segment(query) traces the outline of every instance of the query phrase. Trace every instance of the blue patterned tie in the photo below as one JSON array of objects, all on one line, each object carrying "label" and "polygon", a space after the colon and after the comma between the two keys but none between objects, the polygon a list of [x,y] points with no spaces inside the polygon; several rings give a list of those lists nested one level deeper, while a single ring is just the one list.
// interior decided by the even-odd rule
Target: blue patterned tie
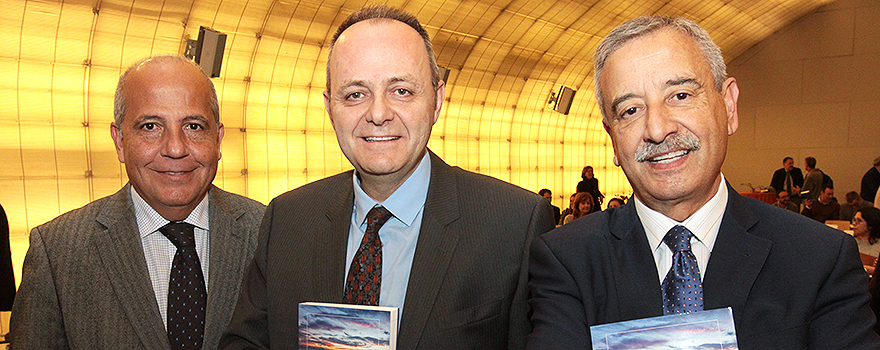
[{"label": "blue patterned tie", "polygon": [[362,305],[378,305],[381,290],[382,268],[382,244],[378,231],[393,214],[382,206],[375,206],[367,213],[367,226],[361,243],[352,260],[346,282],[344,296],[344,303]]},{"label": "blue patterned tie", "polygon": [[167,334],[172,349],[200,349],[203,341],[207,298],[206,288],[199,258],[196,251],[194,235],[194,226],[184,222],[172,222],[159,229],[177,248],[173,261],[170,275],[167,305]]},{"label": "blue patterned tie", "polygon": [[693,235],[688,229],[680,225],[676,225],[664,236],[663,241],[673,251],[672,266],[661,285],[663,300],[664,314],[681,314],[703,310],[703,294],[699,268],[695,257],[691,251],[690,239]]}]

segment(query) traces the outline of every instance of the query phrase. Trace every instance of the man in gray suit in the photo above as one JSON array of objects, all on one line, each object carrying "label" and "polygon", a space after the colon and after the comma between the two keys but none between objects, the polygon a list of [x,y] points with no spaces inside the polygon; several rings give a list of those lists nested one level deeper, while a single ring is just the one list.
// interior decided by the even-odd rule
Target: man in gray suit
[{"label": "man in gray suit", "polygon": [[174,224],[190,227],[204,282],[199,288],[207,304],[201,311],[203,323],[189,348],[214,349],[230,318],[238,294],[242,276],[255,248],[259,222],[266,208],[260,203],[219,189],[211,184],[216,174],[224,130],[219,120],[219,108],[213,84],[198,66],[182,57],[162,56],[149,59],[130,67],[118,80],[111,132],[119,159],[125,166],[129,181],[120,191],[65,214],[30,231],[30,245],[23,266],[22,281],[12,312],[10,336],[12,347],[26,349],[177,349],[166,330],[180,325],[169,313],[169,280],[177,261],[175,245],[164,234],[164,227]]},{"label": "man in gray suit", "polygon": [[[271,202],[262,226],[254,263],[245,275],[241,298],[220,348],[298,348],[298,303],[308,301],[331,302],[358,302],[357,293],[363,302],[400,308],[397,349],[521,349],[528,329],[526,296],[528,246],[535,236],[554,227],[549,201],[535,194],[502,181],[449,166],[426,148],[433,124],[438,120],[445,92],[444,82],[440,79],[427,33],[413,16],[381,5],[353,13],[339,28],[331,46],[325,104],[341,148],[356,170],[332,176],[280,195]],[[380,282],[362,294],[358,283],[349,283],[361,268],[352,258],[366,251],[361,243],[374,244],[376,236],[382,240],[375,251],[381,251],[381,267],[365,270],[380,272],[366,280]],[[388,211],[392,217],[377,230],[364,221],[373,211]]]}]

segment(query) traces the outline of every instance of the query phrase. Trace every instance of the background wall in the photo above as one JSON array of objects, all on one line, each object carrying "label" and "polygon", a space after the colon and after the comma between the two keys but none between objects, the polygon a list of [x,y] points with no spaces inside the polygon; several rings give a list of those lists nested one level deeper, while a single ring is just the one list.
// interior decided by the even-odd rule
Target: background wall
[{"label": "background wall", "polygon": [[748,185],[768,187],[774,170],[780,168],[784,156],[794,157],[796,167],[804,168],[804,157],[811,156],[817,158],[817,167],[834,179],[836,197],[843,203],[846,191],[859,191],[861,178],[880,154],[880,2],[873,0],[840,0],[804,17],[759,43],[728,64],[728,74],[737,78],[740,90],[739,108],[740,130],[732,137],[723,171],[738,191],[748,191]]}]

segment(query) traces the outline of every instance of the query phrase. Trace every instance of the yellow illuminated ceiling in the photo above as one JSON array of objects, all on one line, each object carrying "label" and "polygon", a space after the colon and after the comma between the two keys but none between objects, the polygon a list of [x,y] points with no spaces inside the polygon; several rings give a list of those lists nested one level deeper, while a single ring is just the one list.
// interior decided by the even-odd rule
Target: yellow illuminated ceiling
[{"label": "yellow illuminated ceiling", "polygon": [[[109,135],[114,87],[121,70],[142,57],[166,53],[181,53],[186,38],[195,38],[201,25],[228,34],[221,76],[214,79],[221,102],[221,118],[226,127],[221,166],[215,185],[265,202],[282,192],[351,167],[336,146],[335,136],[324,111],[322,97],[327,45],[336,27],[349,13],[374,2],[331,0],[232,0],[97,0],[47,1],[1,0],[0,7],[0,201],[9,216],[14,240],[23,241],[27,230],[60,214],[118,190],[126,181],[124,169],[117,161]],[[429,146],[449,163],[503,179],[533,191],[546,187],[554,191],[554,204],[566,207],[584,165],[594,165],[601,189],[609,196],[629,194],[630,188],[623,174],[611,163],[612,151],[593,98],[592,55],[601,38],[622,21],[641,15],[681,16],[695,20],[709,31],[729,61],[773,33],[830,0],[592,0],[570,1],[522,0],[477,1],[399,0],[385,2],[417,15],[432,36],[439,65],[450,69],[445,106]],[[547,98],[562,85],[578,90],[569,116],[548,109]],[[24,253],[20,247],[14,254],[19,261]]]}]

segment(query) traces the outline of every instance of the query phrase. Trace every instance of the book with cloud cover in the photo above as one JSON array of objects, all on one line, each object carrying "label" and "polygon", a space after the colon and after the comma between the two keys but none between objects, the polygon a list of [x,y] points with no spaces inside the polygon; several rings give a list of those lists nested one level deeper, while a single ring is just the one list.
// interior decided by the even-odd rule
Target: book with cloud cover
[{"label": "book with cloud cover", "polygon": [[396,350],[398,320],[398,308],[393,307],[371,306],[344,304],[304,302],[299,304],[299,350],[353,350],[358,349],[381,350]]},{"label": "book with cloud cover", "polygon": [[732,308],[727,308],[710,310],[685,314],[671,315],[620,322],[598,325],[590,327],[593,350],[650,350],[689,349],[712,350],[738,350],[736,335],[732,313]]}]

